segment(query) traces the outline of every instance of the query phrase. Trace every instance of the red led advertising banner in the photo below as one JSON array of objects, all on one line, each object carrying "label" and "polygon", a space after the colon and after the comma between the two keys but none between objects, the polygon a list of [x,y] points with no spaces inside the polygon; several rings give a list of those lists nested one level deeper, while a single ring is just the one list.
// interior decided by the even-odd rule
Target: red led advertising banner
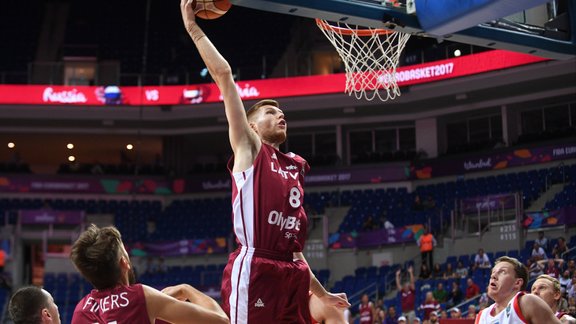
[{"label": "red led advertising banner", "polygon": [[[45,105],[82,105],[93,106],[116,105],[138,106],[143,105],[151,106],[158,105],[191,105],[203,103],[221,102],[220,93],[215,83],[207,84],[168,86],[148,86],[144,87],[128,86],[124,87],[112,86],[64,86],[42,85],[0,85],[0,104]],[[396,78],[400,87],[449,79],[524,65],[547,60],[547,59],[525,54],[501,50],[487,52],[423,64],[414,65],[398,68],[396,74]],[[269,79],[237,82],[237,89],[243,100],[343,93],[345,84],[345,74],[324,75]]]}]

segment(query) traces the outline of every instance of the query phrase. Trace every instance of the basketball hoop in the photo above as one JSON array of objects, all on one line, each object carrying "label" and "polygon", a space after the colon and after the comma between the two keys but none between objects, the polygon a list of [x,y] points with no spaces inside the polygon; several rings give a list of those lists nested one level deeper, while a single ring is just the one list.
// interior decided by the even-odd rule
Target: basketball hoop
[{"label": "basketball hoop", "polygon": [[364,28],[339,22],[334,25],[322,19],[316,19],[317,25],[334,46],[345,65],[346,75],[346,92],[350,95],[354,94],[357,99],[365,98],[370,101],[377,97],[383,101],[392,100],[401,94],[397,84],[395,74],[401,53],[411,34],[386,29]]}]

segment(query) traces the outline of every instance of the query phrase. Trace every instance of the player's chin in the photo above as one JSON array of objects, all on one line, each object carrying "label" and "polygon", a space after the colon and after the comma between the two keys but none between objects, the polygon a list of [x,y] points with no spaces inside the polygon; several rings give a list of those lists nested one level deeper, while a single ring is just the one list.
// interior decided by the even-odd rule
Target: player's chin
[{"label": "player's chin", "polygon": [[276,143],[281,144],[285,142],[287,137],[287,133],[284,131],[278,131],[273,135],[273,139],[272,142]]}]

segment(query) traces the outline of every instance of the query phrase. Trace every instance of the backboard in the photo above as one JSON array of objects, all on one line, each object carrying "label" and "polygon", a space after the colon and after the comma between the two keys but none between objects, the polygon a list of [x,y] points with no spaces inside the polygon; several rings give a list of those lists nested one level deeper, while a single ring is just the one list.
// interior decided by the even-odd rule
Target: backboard
[{"label": "backboard", "polygon": [[576,57],[576,0],[556,0],[551,2],[544,0],[448,0],[440,1],[418,0],[231,0],[232,4],[262,10],[311,18],[319,18],[331,21],[350,23],[356,25],[377,28],[392,28],[402,32],[444,40],[498,49],[502,49],[531,54],[553,59],[570,59]]}]

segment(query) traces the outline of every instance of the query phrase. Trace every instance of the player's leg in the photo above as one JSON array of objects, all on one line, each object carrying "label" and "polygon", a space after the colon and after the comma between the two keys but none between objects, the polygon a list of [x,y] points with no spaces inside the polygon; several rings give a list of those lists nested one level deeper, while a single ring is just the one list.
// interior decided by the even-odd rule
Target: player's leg
[{"label": "player's leg", "polygon": [[273,260],[266,258],[256,257],[253,259],[250,277],[248,312],[248,324],[271,323],[280,323],[301,324],[310,323],[310,317],[308,298],[308,294],[310,283],[310,275],[306,264],[301,261],[285,261]]}]

